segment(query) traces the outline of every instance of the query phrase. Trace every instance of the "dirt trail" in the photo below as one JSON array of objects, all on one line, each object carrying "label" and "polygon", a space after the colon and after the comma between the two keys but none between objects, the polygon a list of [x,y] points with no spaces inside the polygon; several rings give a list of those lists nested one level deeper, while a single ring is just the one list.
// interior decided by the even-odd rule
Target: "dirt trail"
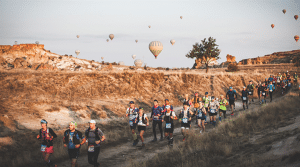
[{"label": "dirt trail", "polygon": [[[167,140],[162,141],[152,142],[153,136],[145,138],[146,147],[144,148],[141,147],[141,142],[138,143],[138,146],[132,146],[132,142],[131,138],[127,143],[101,149],[98,161],[101,165],[101,167],[118,166],[127,166],[130,164],[130,160],[138,160],[143,161],[147,159],[150,159],[156,155],[160,152],[164,152],[170,149],[167,145]],[[182,138],[180,126],[174,129],[174,148],[178,143],[182,142]],[[79,158],[78,161],[81,167],[91,167],[88,163],[87,155],[84,153],[82,153]],[[237,117],[239,113],[243,112],[242,102],[239,99],[236,103],[236,114],[232,117]],[[200,136],[199,129],[195,124],[195,117],[192,121],[192,128],[189,130],[193,133],[198,133]],[[255,100],[256,102],[249,105],[249,110],[260,106],[258,100]],[[71,161],[67,160],[58,164],[58,166],[69,166]],[[213,125],[207,124],[206,126],[207,132],[208,132],[214,128]],[[177,107],[173,109],[178,113],[181,107]],[[152,127],[148,126],[146,131],[152,131]],[[275,103],[279,98],[275,98],[272,103]],[[227,118],[231,117],[228,111]],[[81,150],[83,152],[87,150]],[[158,137],[160,136],[158,133]],[[206,119],[209,120],[209,118]]]}]

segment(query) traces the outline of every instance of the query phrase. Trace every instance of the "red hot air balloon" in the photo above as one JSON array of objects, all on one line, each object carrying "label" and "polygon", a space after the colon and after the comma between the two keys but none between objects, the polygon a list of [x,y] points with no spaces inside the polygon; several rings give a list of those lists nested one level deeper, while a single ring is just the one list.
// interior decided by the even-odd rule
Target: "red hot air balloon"
[{"label": "red hot air balloon", "polygon": [[298,19],[298,15],[296,15],[294,17],[296,21]]},{"label": "red hot air balloon", "polygon": [[273,24],[271,24],[271,27],[274,28],[276,26]]},{"label": "red hot air balloon", "polygon": [[286,9],[284,9],[281,11],[285,14],[286,13]]},{"label": "red hot air balloon", "polygon": [[299,39],[299,36],[297,35],[295,35],[294,38],[296,41],[296,43]]}]

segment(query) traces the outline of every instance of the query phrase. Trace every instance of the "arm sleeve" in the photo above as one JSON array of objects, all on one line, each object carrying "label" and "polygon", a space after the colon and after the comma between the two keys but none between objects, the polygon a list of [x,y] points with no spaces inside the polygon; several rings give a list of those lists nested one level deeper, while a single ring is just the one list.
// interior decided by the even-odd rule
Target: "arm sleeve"
[{"label": "arm sleeve", "polygon": [[129,109],[127,107],[126,114],[129,114]]},{"label": "arm sleeve", "polygon": [[54,137],[52,138],[54,138],[58,137],[57,136],[55,132],[50,128],[49,129],[50,134]]},{"label": "arm sleeve", "polygon": [[98,132],[99,136],[102,136],[100,137],[104,136],[104,134],[98,127]]}]

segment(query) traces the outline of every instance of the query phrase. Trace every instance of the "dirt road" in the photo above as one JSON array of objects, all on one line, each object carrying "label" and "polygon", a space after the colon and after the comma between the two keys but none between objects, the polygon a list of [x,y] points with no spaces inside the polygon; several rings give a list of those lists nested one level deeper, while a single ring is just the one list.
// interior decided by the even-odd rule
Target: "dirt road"
[{"label": "dirt road", "polygon": [[[139,160],[141,161],[152,158],[160,152],[168,151],[168,149],[172,149],[167,146],[167,140],[162,141],[152,142],[153,136],[150,136],[145,138],[146,147],[144,148],[141,147],[141,142],[136,146],[132,146],[132,140],[128,138],[128,142],[122,144],[109,147],[101,149],[98,161],[101,165],[101,167],[118,166],[128,166],[131,160]],[[182,136],[180,131],[180,127],[177,126],[174,131],[174,146],[175,148],[177,143],[182,142]],[[82,153],[79,158],[78,161],[81,167],[87,167],[92,166],[88,164],[87,155],[84,153]],[[236,114],[232,117],[237,117],[239,113],[244,112],[241,101],[238,100],[236,103]],[[195,121],[193,118],[192,123],[192,128],[189,130],[193,133],[199,134],[199,128],[195,125]],[[254,101],[256,102],[249,105],[249,110],[261,106],[257,100]],[[67,160],[58,164],[58,166],[70,166],[70,162],[71,161]],[[206,124],[207,133],[214,128],[213,125]],[[174,109],[177,114],[182,107],[175,107]],[[147,127],[147,131],[152,131],[152,127]],[[228,111],[227,116],[229,119],[230,115],[230,111]],[[277,103],[276,102],[278,98],[273,100],[273,103]],[[81,150],[83,152],[87,150]],[[159,133],[158,136],[159,138]]]}]

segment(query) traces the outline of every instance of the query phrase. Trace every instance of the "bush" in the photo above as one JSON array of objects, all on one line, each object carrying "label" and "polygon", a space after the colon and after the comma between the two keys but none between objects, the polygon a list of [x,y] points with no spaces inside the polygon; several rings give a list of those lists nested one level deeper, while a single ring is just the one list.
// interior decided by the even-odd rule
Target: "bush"
[{"label": "bush", "polygon": [[234,72],[238,71],[238,67],[236,63],[232,63],[228,65],[228,67],[227,71],[230,72]]}]

